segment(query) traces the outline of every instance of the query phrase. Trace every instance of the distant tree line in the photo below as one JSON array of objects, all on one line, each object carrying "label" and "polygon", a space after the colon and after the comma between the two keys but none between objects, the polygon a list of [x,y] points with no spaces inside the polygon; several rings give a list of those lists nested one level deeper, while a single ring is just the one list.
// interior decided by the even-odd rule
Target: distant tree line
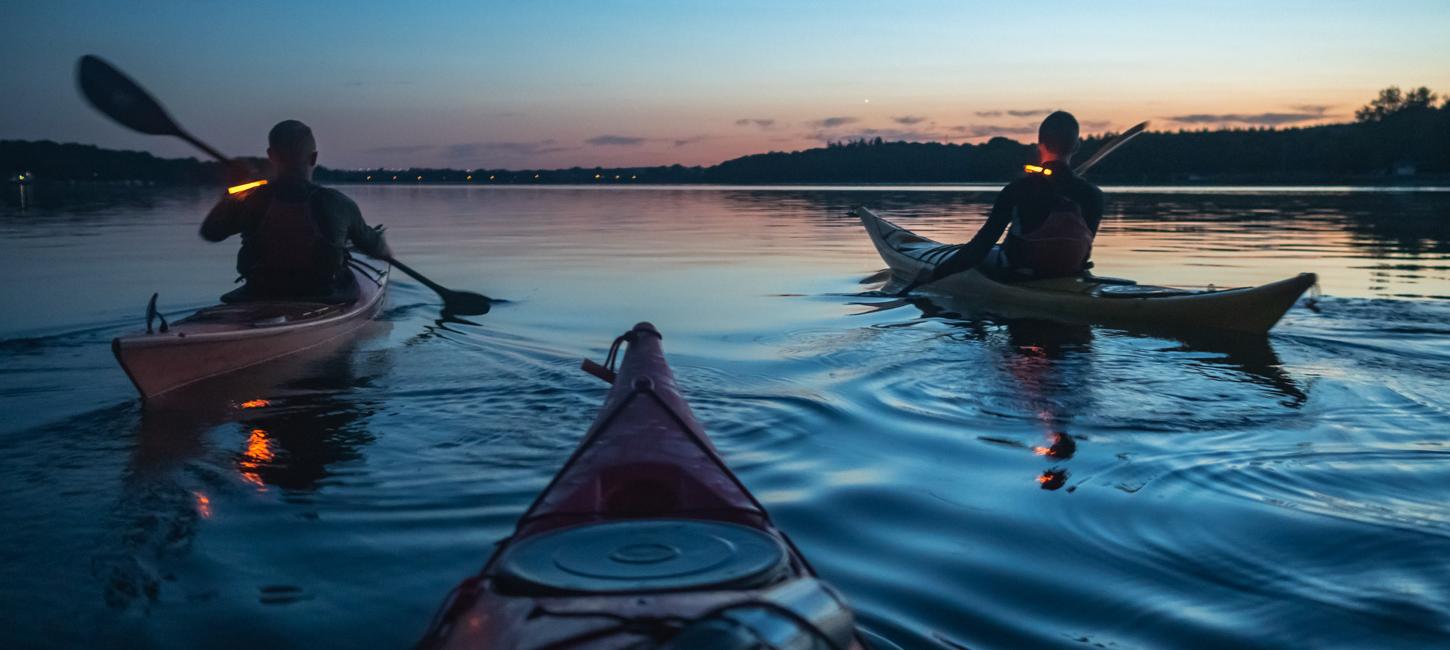
[{"label": "distant tree line", "polygon": [[[1437,105],[1438,96],[1424,87],[1405,92],[1393,86],[1357,111],[1354,123],[1297,128],[1256,128],[1145,133],[1093,170],[1094,179],[1110,182],[1335,182],[1450,174],[1450,99]],[[1021,173],[1023,163],[1035,162],[1035,147],[1002,137],[980,144],[887,141],[877,138],[831,143],[822,148],[748,155],[708,167],[673,166],[533,170],[473,169],[342,170],[319,167],[317,180],[327,183],[618,184],[627,183],[918,183],[1001,182]],[[0,141],[0,171],[12,179],[25,172],[40,182],[51,181],[180,184],[216,183],[228,174],[220,164],[192,159],[164,159],[140,152],[107,150],[93,146],[42,141]],[[1113,134],[1086,138],[1079,159],[1089,156]],[[260,174],[268,173],[266,159],[247,159]]]}]

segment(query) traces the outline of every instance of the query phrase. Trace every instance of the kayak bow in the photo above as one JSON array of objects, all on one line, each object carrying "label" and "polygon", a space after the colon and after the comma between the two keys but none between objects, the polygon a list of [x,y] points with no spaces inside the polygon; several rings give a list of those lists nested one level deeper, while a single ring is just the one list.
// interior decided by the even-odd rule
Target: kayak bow
[{"label": "kayak bow", "polygon": [[349,265],[359,288],[358,300],[342,305],[295,301],[274,301],[216,305],[204,308],[155,332],[149,330],[116,337],[112,343],[113,353],[144,399],[150,399],[204,380],[234,372],[305,350],[354,332],[377,314],[382,308],[388,284],[388,266],[378,269],[355,262]]},{"label": "kayak bow", "polygon": [[[423,648],[705,648],[731,650],[753,648],[864,649],[854,629],[853,615],[836,592],[819,579],[795,547],[722,460],[682,399],[663,354],[657,329],[642,322],[616,341],[609,361],[623,342],[629,344],[602,410],[576,451],[519,520],[514,534],[499,545],[480,573],[467,579],[453,591],[418,647]],[[585,368],[607,379],[612,373],[587,362]]]},{"label": "kayak bow", "polygon": [[[1214,290],[1189,290],[1146,285],[1088,275],[1004,283],[972,269],[923,285],[923,289],[972,300],[1010,316],[1030,316],[1176,330],[1214,330],[1266,334],[1317,280],[1317,275],[1309,273],[1255,287]],[[887,221],[865,207],[854,210],[895,278],[905,281],[924,276],[962,247],[946,245],[921,236]]]}]

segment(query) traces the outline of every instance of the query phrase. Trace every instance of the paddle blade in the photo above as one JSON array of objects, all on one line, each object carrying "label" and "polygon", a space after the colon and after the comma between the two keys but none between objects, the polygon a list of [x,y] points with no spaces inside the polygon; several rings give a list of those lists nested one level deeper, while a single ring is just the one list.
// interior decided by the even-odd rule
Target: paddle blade
[{"label": "paddle blade", "polygon": [[445,311],[451,314],[466,316],[473,315],[473,316],[486,314],[491,310],[492,302],[488,297],[476,293],[461,291],[450,291],[444,295]]},{"label": "paddle blade", "polygon": [[96,109],[122,125],[142,133],[154,135],[183,135],[178,126],[153,97],[132,80],[107,62],[93,55],[86,55],[80,58],[77,67],[77,78],[82,93],[90,104]]}]

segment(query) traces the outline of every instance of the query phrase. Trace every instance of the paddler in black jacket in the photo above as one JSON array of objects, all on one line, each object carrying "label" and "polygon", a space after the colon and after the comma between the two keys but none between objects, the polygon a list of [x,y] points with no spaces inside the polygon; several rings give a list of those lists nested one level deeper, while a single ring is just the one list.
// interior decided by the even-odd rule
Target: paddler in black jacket
[{"label": "paddler in black jacket", "polygon": [[[1076,275],[1088,268],[1092,244],[1104,210],[1102,190],[1072,173],[1071,158],[1080,145],[1078,121],[1070,114],[1059,110],[1046,117],[1038,130],[1039,165],[1028,166],[1028,174],[1006,186],[999,194],[987,221],[967,244],[918,283],[925,284],[968,269],[978,268],[985,274],[1004,280],[1058,277]],[[1005,231],[1007,236],[1004,245],[996,246]]]},{"label": "paddler in black jacket", "polygon": [[237,233],[242,236],[236,269],[247,284],[222,296],[223,302],[242,302],[262,300],[303,300],[338,303],[354,300],[359,289],[347,264],[347,247],[349,242],[362,252],[373,257],[392,257],[381,230],[368,227],[355,203],[337,190],[318,186],[311,181],[317,161],[316,143],[310,128],[298,120],[286,120],[271,128],[267,153],[276,173],[273,179],[260,187],[221,199],[206,217],[199,232],[206,241],[219,242]]}]

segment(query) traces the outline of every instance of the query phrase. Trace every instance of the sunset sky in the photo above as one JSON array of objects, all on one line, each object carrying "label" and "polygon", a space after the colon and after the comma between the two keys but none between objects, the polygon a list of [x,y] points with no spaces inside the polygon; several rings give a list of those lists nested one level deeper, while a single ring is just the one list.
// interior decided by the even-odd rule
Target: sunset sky
[{"label": "sunset sky", "polygon": [[1159,128],[1312,124],[1345,120],[1383,86],[1424,86],[1450,93],[1450,3],[1444,0],[1357,2],[991,2],[496,2],[372,3],[68,2],[11,2],[5,9],[0,74],[8,99],[0,116],[0,139],[51,139],[147,150],[163,155],[195,155],[179,142],[127,133],[90,110],[76,92],[72,69],[80,54],[99,53],[147,86],[188,130],[235,155],[260,155],[268,128],[279,119],[298,118],[314,126],[325,166],[555,167],[604,165],[709,164],[747,153],[805,148],[854,136],[978,142],[995,134],[1029,140],[1044,110],[1073,110],[1089,132],[1117,129],[1148,118]]}]

